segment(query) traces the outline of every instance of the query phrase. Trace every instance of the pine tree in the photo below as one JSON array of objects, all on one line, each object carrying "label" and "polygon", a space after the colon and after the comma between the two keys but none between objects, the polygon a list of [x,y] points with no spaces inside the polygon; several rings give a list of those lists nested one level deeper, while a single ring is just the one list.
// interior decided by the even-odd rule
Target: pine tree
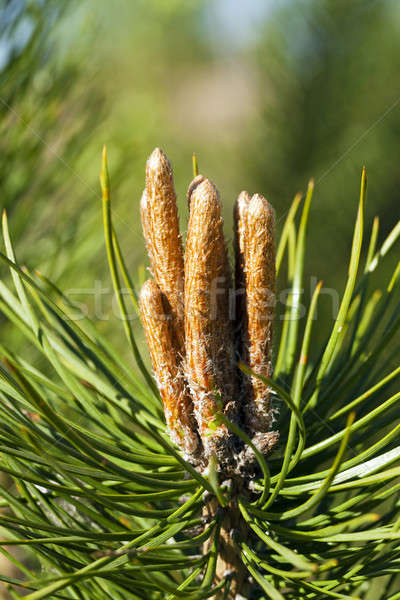
[{"label": "pine tree", "polygon": [[[101,177],[105,239],[111,276],[128,342],[137,364],[133,369],[86,315],[76,319],[77,307],[45,275],[19,265],[10,237],[6,213],[2,216],[5,251],[0,257],[12,274],[8,283],[0,282],[0,308],[4,317],[25,336],[27,353],[20,356],[2,342],[3,365],[0,369],[0,471],[9,476],[9,484],[0,486],[2,531],[1,550],[21,570],[21,578],[1,577],[15,599],[73,598],[83,600],[254,598],[289,599],[366,598],[376,577],[384,577],[379,598],[392,600],[400,597],[395,585],[400,563],[398,404],[398,353],[395,337],[400,327],[399,290],[400,262],[383,290],[374,289],[376,273],[400,236],[400,224],[378,245],[378,220],[373,222],[365,264],[360,264],[364,232],[365,168],[362,173],[360,198],[345,289],[333,328],[321,348],[313,346],[322,282],[316,286],[305,316],[301,321],[307,221],[314,188],[311,181],[303,200],[297,196],[287,217],[274,257],[272,207],[261,195],[240,194],[236,208],[236,289],[234,294],[227,251],[222,230],[219,195],[213,183],[196,173],[188,194],[190,213],[185,261],[177,219],[171,167],[158,149],[149,162],[141,217],[154,276],[139,295],[132,284],[112,220],[111,194],[105,151]],[[275,357],[271,357],[274,282],[287,255],[288,289],[285,320]],[[156,378],[145,368],[145,349],[136,340],[128,316],[128,301],[142,317]],[[214,297],[208,292],[215,278],[220,283]],[[12,554],[13,546],[24,549],[23,557]],[[232,295],[236,299],[234,315],[230,313]],[[260,289],[270,293],[260,299]]]}]

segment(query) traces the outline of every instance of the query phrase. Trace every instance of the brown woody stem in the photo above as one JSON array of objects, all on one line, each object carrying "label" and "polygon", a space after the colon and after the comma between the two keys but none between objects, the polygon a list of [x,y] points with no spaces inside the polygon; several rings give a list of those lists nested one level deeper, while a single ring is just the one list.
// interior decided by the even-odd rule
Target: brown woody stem
[{"label": "brown woody stem", "polygon": [[[225,509],[221,508],[216,498],[213,498],[203,509],[204,516],[211,518],[220,510],[224,510],[221,526],[219,532],[219,546],[215,578],[217,583],[228,576],[232,578],[228,600],[235,600],[237,594],[245,596],[249,589],[248,572],[242,561],[238,547],[235,543],[233,537],[236,531],[242,540],[248,537],[249,532],[234,498]],[[212,539],[207,541],[203,548],[204,553],[208,552]],[[223,598],[221,593],[217,598]]]}]

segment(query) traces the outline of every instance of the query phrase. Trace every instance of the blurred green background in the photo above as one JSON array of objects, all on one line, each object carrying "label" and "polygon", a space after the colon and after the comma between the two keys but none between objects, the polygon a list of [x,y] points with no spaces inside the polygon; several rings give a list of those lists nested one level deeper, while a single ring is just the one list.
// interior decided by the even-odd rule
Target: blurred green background
[{"label": "blurred green background", "polygon": [[[0,176],[3,206],[7,208],[20,263],[43,272],[98,318],[100,327],[111,329],[114,336],[123,336],[107,318],[115,311],[109,292],[95,299],[93,286],[110,287],[103,244],[98,176],[102,144],[107,142],[113,192],[114,220],[135,282],[144,278],[146,261],[139,220],[139,201],[144,182],[145,159],[156,145],[163,147],[174,166],[183,231],[186,226],[185,192],[191,177],[191,155],[196,151],[201,171],[214,180],[220,190],[224,204],[227,237],[231,237],[231,216],[234,199],[242,189],[264,193],[276,208],[279,229],[296,191],[304,190],[311,175],[317,183],[309,230],[306,296],[311,278],[323,278],[325,286],[343,291],[358,199],[361,168],[366,163],[369,179],[367,214],[368,232],[375,213],[381,216],[380,240],[399,218],[400,92],[400,3],[395,0],[112,0],[1,0],[0,39]],[[326,298],[325,312],[332,319],[331,300]],[[12,333],[3,325],[3,335]]]}]

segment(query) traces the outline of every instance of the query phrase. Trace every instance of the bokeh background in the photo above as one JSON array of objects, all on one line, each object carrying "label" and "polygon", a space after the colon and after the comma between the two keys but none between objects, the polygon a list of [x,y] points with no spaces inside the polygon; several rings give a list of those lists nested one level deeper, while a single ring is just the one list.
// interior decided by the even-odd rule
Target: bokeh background
[{"label": "bokeh background", "polygon": [[[165,150],[174,166],[183,231],[186,225],[185,191],[191,178],[191,154],[196,151],[201,171],[214,180],[221,192],[224,205],[227,237],[231,237],[231,216],[234,199],[242,189],[262,192],[275,205],[279,229],[296,191],[304,190],[311,175],[316,179],[316,190],[309,231],[307,277],[322,278],[326,286],[342,291],[347,267],[362,165],[366,163],[369,179],[366,228],[377,213],[381,220],[381,240],[399,217],[400,155],[400,2],[393,0],[128,0],[1,0],[0,79],[0,166],[1,204],[7,208],[20,263],[37,268],[93,311],[94,300],[91,291],[95,279],[109,285],[103,245],[98,177],[102,144],[107,142],[112,180],[115,223],[135,282],[145,277],[146,261],[140,228],[139,207],[146,158],[157,144]],[[112,306],[110,294],[101,299],[106,317]],[[107,317],[100,326],[107,328]]]},{"label": "bokeh background", "polygon": [[[92,291],[97,280],[104,289],[110,285],[104,250],[98,177],[102,145],[107,143],[112,184],[114,221],[136,285],[146,277],[146,260],[139,219],[139,201],[144,183],[145,160],[155,146],[161,146],[173,162],[183,232],[187,223],[185,193],[192,176],[192,153],[196,151],[201,171],[217,183],[224,203],[226,234],[230,239],[233,201],[242,189],[261,192],[275,205],[279,230],[295,193],[305,189],[309,178],[315,177],[316,187],[308,235],[306,283],[322,277],[325,286],[343,291],[357,206],[362,165],[366,164],[369,178],[366,224],[369,232],[374,214],[380,214],[380,241],[399,218],[400,153],[400,2],[391,0],[0,0],[0,204],[6,208],[20,263],[41,271],[94,316],[100,309]],[[109,331],[122,353],[126,351],[121,327],[116,327],[111,294],[103,294],[97,326]],[[25,343],[5,322],[0,321],[0,336],[18,348]],[[321,332],[331,325],[332,311],[327,298]],[[390,259],[382,273],[382,286],[394,267]]]}]

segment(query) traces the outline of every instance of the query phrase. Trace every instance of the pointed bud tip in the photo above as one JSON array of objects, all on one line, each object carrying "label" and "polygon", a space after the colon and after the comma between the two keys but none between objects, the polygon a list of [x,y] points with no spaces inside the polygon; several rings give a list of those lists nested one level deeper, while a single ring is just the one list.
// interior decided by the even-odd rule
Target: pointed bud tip
[{"label": "pointed bud tip", "polygon": [[160,159],[166,156],[162,149],[160,147],[156,147],[151,153],[148,160],[157,159],[159,160]]},{"label": "pointed bud tip", "polygon": [[199,174],[195,176],[190,185],[191,186],[195,184],[197,185],[202,182],[206,180],[205,176],[201,175],[203,174]]},{"label": "pointed bud tip", "polygon": [[217,188],[211,180],[199,174],[192,183],[190,187],[192,191],[189,199],[195,198],[203,201],[208,200],[219,201],[219,196]]},{"label": "pointed bud tip", "polygon": [[248,212],[249,216],[252,216],[257,218],[263,215],[267,214],[270,216],[274,216],[274,210],[272,206],[265,197],[257,193],[252,196],[248,206]]},{"label": "pointed bud tip", "polygon": [[234,215],[234,219],[240,219],[244,217],[247,211],[251,198],[250,194],[246,190],[242,190],[239,194],[234,204],[233,211]]},{"label": "pointed bud tip", "polygon": [[155,295],[159,295],[161,293],[158,285],[153,279],[149,279],[147,280],[146,280],[141,289],[140,294],[140,301],[142,302],[146,302],[146,300],[151,299],[155,297]]},{"label": "pointed bud tip", "polygon": [[164,151],[160,147],[156,147],[150,155],[147,161],[147,170],[150,171],[164,169],[166,166],[169,170],[171,167],[168,158]]},{"label": "pointed bud tip", "polygon": [[250,202],[251,198],[251,196],[249,192],[245,190],[242,190],[239,194],[237,200],[238,203],[246,203]]},{"label": "pointed bud tip", "polygon": [[199,184],[205,180],[204,176],[200,174],[197,174],[189,185],[186,196],[187,198],[188,207],[190,208],[191,197],[194,191],[199,185]]}]

